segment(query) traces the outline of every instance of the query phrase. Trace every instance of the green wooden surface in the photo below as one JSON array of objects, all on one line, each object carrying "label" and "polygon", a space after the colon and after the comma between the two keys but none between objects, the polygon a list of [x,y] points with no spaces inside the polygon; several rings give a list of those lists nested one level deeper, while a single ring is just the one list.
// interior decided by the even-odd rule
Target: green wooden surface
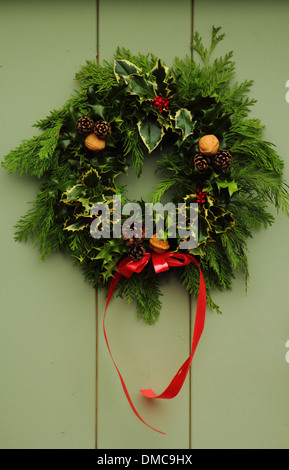
[{"label": "green wooden surface", "polygon": [[[213,313],[208,313],[206,329],[193,365],[192,394],[192,436],[193,448],[289,448],[289,442],[289,369],[285,359],[285,343],[289,336],[289,306],[288,283],[289,250],[288,243],[289,221],[281,213],[273,227],[257,234],[248,244],[249,267],[251,276],[247,295],[245,295],[241,276],[236,277],[232,292],[215,296],[216,302],[223,306],[223,316],[218,316]],[[286,92],[285,85],[289,77],[288,27],[289,23],[289,2],[285,0],[243,1],[230,1],[196,0],[195,5],[195,19],[194,28],[208,37],[211,24],[222,27],[227,36],[216,52],[217,56],[233,49],[238,81],[251,78],[255,81],[250,95],[258,100],[251,115],[262,120],[265,127],[264,138],[275,144],[278,152],[285,159],[285,177],[289,181],[288,127],[289,119],[289,106],[285,99]]]},{"label": "green wooden surface", "polygon": [[[15,243],[13,239],[14,225],[29,208],[28,202],[34,199],[38,186],[37,182],[32,178],[10,175],[0,167],[1,221],[0,237],[1,249],[0,261],[1,277],[0,292],[1,306],[0,325],[0,448],[94,448],[95,364],[95,298],[93,290],[85,284],[79,270],[73,267],[71,260],[56,255],[43,263],[32,244]],[[0,151],[1,159],[24,139],[28,139],[38,132],[30,126],[56,108],[61,107],[75,88],[74,75],[86,58],[95,58],[96,5],[94,0],[87,0],[85,9],[82,1],[54,1],[47,2],[11,0],[7,2],[0,0],[0,36],[1,40],[0,69],[0,123],[1,128]]]},{"label": "green wooden surface", "polygon": [[[117,300],[110,306],[107,329],[113,353],[137,408],[147,423],[167,432],[166,436],[158,435],[139,422],[130,409],[105,346],[101,327],[105,298],[100,293],[99,302],[97,442],[100,449],[153,448],[195,448],[289,448],[289,367],[285,360],[286,343],[289,338],[288,313],[288,220],[281,214],[272,228],[257,234],[249,243],[250,285],[246,296],[242,277],[237,274],[232,292],[216,294],[215,299],[223,308],[223,316],[208,311],[205,332],[193,363],[191,395],[188,380],[179,396],[173,400],[152,402],[144,400],[136,390],[150,386],[160,392],[189,353],[189,297],[171,274],[163,291],[163,310],[156,326],[147,326],[136,318],[134,305],[128,307],[124,301]],[[13,239],[13,227],[37,192],[38,184],[31,178],[12,176],[0,168],[1,220],[0,239],[1,245],[0,386],[0,448],[95,448],[95,299],[93,290],[84,282],[80,271],[60,255],[42,262],[33,246],[15,243]],[[0,159],[11,149],[37,132],[31,125],[65,102],[75,87],[73,75],[85,61],[95,57],[97,33],[96,0],[76,1],[0,0],[0,99]],[[212,25],[223,27],[226,38],[216,51],[216,56],[233,49],[238,80],[255,79],[252,95],[259,100],[252,113],[266,125],[264,138],[275,143],[285,162],[285,174],[289,182],[288,131],[289,104],[285,101],[285,83],[289,80],[287,40],[289,5],[287,0],[233,1],[195,0],[194,27],[208,40]],[[191,0],[165,1],[100,0],[99,21],[99,44],[100,60],[111,59],[117,45],[129,48],[134,52],[151,52],[162,57],[169,66],[175,56],[181,57],[190,52],[191,20]],[[156,180],[153,174],[155,156],[147,160],[141,181],[130,175],[128,181],[130,194],[145,197]]]},{"label": "green wooden surface", "polygon": [[[163,289],[163,308],[156,326],[148,326],[136,318],[135,305],[128,307],[125,300],[117,299],[109,307],[107,328],[114,357],[123,375],[133,401],[142,418],[151,425],[167,433],[163,436],[149,429],[137,419],[131,410],[121,387],[119,379],[106,349],[101,328],[99,329],[98,352],[99,363],[98,384],[98,448],[189,448],[189,382],[185,384],[181,394],[173,400],[157,400],[153,402],[142,397],[138,390],[144,388],[152,388],[160,393],[164,390],[188,355],[189,351],[189,306],[188,295],[173,276],[169,276],[169,282]],[[160,57],[169,65],[173,62],[175,56],[182,56],[190,52],[191,0],[181,1],[177,9],[175,2],[166,0],[138,2],[110,0],[100,2],[100,59],[112,59],[112,55],[118,46],[128,48],[134,53],[147,53],[151,52]],[[138,180],[131,171],[128,178],[121,181],[127,185],[131,197],[143,197],[148,201],[148,194],[158,180],[154,173],[157,154],[147,155],[142,176]],[[99,303],[99,322],[101,325],[105,303],[104,294],[101,293]],[[171,33],[173,27],[178,32],[177,37]]]}]

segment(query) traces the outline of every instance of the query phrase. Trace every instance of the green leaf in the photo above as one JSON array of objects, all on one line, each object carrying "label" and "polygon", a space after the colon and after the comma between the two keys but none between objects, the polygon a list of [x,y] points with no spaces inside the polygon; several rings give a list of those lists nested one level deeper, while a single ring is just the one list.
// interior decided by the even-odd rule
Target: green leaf
[{"label": "green leaf", "polygon": [[209,237],[209,226],[207,218],[201,214],[199,215],[198,228],[198,245],[200,245],[206,241]]},{"label": "green leaf", "polygon": [[82,230],[90,225],[87,219],[82,219],[64,228],[64,230],[71,231],[78,231]]},{"label": "green leaf", "polygon": [[158,146],[162,139],[164,134],[164,132],[157,122],[154,122],[149,120],[145,120],[143,121],[139,121],[138,124],[139,133],[143,141],[149,152],[150,153]]},{"label": "green leaf", "polygon": [[59,190],[63,193],[67,191],[80,182],[76,180],[59,181],[58,179],[52,179],[52,181]]},{"label": "green leaf", "polygon": [[162,82],[164,82],[168,72],[169,68],[163,65],[160,58],[159,58],[155,66],[152,70],[152,73],[156,78],[157,83]]},{"label": "green leaf", "polygon": [[230,212],[226,211],[222,208],[216,206],[212,206],[208,212],[208,216],[210,219],[210,230],[211,234],[215,233],[218,234],[227,232],[227,231],[233,227],[234,227],[235,223],[232,215]]},{"label": "green leaf", "polygon": [[100,177],[98,171],[93,168],[92,168],[83,176],[82,180],[83,184],[90,188],[98,186],[100,179]]},{"label": "green leaf", "polygon": [[156,77],[156,81],[159,93],[165,96],[167,88],[167,84],[165,80],[169,69],[165,66],[163,65],[160,59],[159,58],[155,66],[152,70],[152,74]]},{"label": "green leaf", "polygon": [[84,196],[87,190],[87,187],[81,184],[77,184],[63,194],[63,196],[61,200],[63,202],[69,204],[76,201],[82,196]]},{"label": "green leaf", "polygon": [[121,257],[126,252],[126,248],[124,244],[122,239],[111,239],[106,242],[101,248],[96,248],[99,253],[97,256],[92,258],[94,260],[102,260],[103,268],[103,276],[105,280],[112,276]]},{"label": "green leaf", "polygon": [[67,138],[66,138],[63,136],[61,136],[60,140],[59,138],[59,142],[58,144],[59,148],[63,151],[66,151],[69,146],[70,144],[71,146],[72,140]]},{"label": "green leaf", "polygon": [[105,113],[106,109],[103,105],[99,104],[94,104],[96,105],[91,105],[91,108],[95,114],[96,115],[100,117],[101,119],[106,120],[106,118]]},{"label": "green leaf", "polygon": [[170,128],[174,129],[173,128],[173,125],[171,120],[170,118],[163,115],[159,113],[158,112],[157,118],[158,122],[166,129],[166,131]]},{"label": "green leaf", "polygon": [[78,201],[79,202],[83,205],[82,206],[85,210],[85,211],[89,213],[92,205],[93,205],[93,202],[89,199],[91,198],[79,198]]},{"label": "green leaf", "polygon": [[155,97],[154,84],[146,79],[144,76],[138,76],[136,75],[125,79],[126,84],[127,82],[129,92],[134,95],[138,95],[141,99],[141,103],[142,101],[150,99],[151,100]]},{"label": "green leaf", "polygon": [[220,181],[216,180],[216,182],[218,189],[226,189],[227,187],[230,197],[236,192],[239,191],[238,185],[237,185],[236,181]]},{"label": "green leaf", "polygon": [[114,65],[114,71],[117,81],[119,82],[121,78],[126,78],[134,74],[141,74],[142,70],[132,63],[126,60],[120,59],[119,60],[115,60]]},{"label": "green leaf", "polygon": [[195,126],[195,123],[193,123],[192,118],[191,112],[184,108],[180,108],[182,109],[178,110],[175,116],[176,129],[181,129],[182,133],[183,140],[185,140],[188,136],[192,134]]}]

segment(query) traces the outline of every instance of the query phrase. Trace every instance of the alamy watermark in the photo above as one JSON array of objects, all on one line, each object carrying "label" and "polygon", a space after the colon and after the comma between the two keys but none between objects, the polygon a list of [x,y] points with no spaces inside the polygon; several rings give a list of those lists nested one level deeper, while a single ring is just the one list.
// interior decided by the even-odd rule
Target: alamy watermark
[{"label": "alamy watermark", "polygon": [[176,239],[180,239],[180,249],[192,250],[198,245],[198,203],[192,203],[188,204],[184,203],[175,204],[170,202],[164,205],[160,202],[156,203],[147,203],[143,204],[131,202],[122,205],[122,198],[118,195],[114,195],[112,202],[112,208],[107,203],[101,202],[94,204],[90,210],[90,214],[94,219],[90,226],[90,233],[92,237],[96,239],[103,238],[120,238],[130,231],[130,237],[141,238],[144,236],[150,239],[156,232],[160,238]]}]

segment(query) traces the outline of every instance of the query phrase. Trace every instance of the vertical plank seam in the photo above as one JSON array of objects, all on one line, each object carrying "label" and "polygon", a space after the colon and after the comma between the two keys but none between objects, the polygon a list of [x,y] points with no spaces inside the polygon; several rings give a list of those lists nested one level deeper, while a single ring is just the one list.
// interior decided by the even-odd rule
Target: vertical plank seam
[{"label": "vertical plank seam", "polygon": [[[193,418],[192,413],[192,384],[193,376],[192,369],[193,365],[191,365],[189,373],[189,449],[192,449],[192,422]],[[194,36],[194,0],[191,0],[191,35],[190,39],[191,53],[191,61],[193,61],[193,46],[192,48]],[[192,338],[192,296],[190,293],[189,298],[189,326],[190,336],[189,340],[190,342],[190,346],[191,348]]]},{"label": "vertical plank seam", "polygon": [[[189,370],[189,422],[189,449],[193,448],[192,447],[192,403],[191,405],[192,399],[192,366],[193,368],[192,364]],[[190,293],[188,297],[189,305],[189,355],[192,341],[192,296]]]},{"label": "vertical plank seam", "polygon": [[99,8],[100,0],[96,0],[96,60],[98,64],[99,62],[99,26]]},{"label": "vertical plank seam", "polygon": [[191,36],[190,40],[191,44],[191,61],[193,61],[193,47],[192,47],[194,39],[194,0],[191,0]]},{"label": "vertical plank seam", "polygon": [[[95,449],[97,449],[98,441],[97,442],[98,434],[98,412],[97,414],[98,408],[98,291],[99,290],[95,289],[95,323],[96,340],[95,363],[95,418]],[[100,0],[96,0],[96,62],[99,63],[99,6]]]},{"label": "vertical plank seam", "polygon": [[95,401],[95,449],[97,449],[97,441],[98,433],[97,435],[98,412],[97,414],[98,406],[98,291],[99,290],[95,289],[95,315],[96,317],[95,322],[96,322],[95,326],[96,334],[96,341],[95,362],[95,379],[96,383],[95,394],[96,392]]}]

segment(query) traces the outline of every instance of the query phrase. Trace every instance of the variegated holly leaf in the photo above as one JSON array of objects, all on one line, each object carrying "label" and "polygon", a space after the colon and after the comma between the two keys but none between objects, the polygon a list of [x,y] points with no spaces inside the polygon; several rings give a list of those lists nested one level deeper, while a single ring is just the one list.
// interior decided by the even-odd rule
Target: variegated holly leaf
[{"label": "variegated holly leaf", "polygon": [[192,115],[190,111],[184,108],[180,108],[177,112],[175,116],[175,125],[176,129],[181,129],[182,133],[183,140],[185,140],[188,136],[193,134],[194,129],[195,125],[195,122],[193,122]]},{"label": "variegated holly leaf", "polygon": [[80,180],[72,180],[62,181],[55,179],[53,179],[53,182],[57,185],[57,189],[61,191],[63,193],[69,190],[76,185],[80,183]]},{"label": "variegated holly leaf", "polygon": [[139,121],[138,124],[139,133],[144,143],[147,148],[149,153],[150,153],[158,146],[162,139],[164,135],[164,131],[163,129],[157,122],[148,120],[142,120],[144,121]]},{"label": "variegated holly leaf", "polygon": [[[223,208],[216,205],[214,198],[207,194],[207,202],[205,205],[199,206],[198,215],[198,243],[197,248],[199,251],[201,246],[205,245],[209,242],[215,241],[217,236],[221,234],[226,232],[234,227],[235,223],[231,212],[227,211]],[[184,200],[187,206],[191,203],[195,203],[197,199],[197,194],[192,194],[187,196]],[[196,248],[192,253],[197,254]]]},{"label": "variegated holly leaf", "polygon": [[134,76],[129,77],[125,78],[125,81],[128,86],[128,92],[139,97],[141,103],[144,101],[148,100],[152,100],[155,96],[155,91],[154,84],[148,80],[143,76],[134,75]]},{"label": "variegated holly leaf", "polygon": [[135,95],[139,97],[141,103],[146,100],[152,100],[155,96],[155,84],[149,81],[143,73],[141,69],[136,66],[132,63],[126,60],[116,60],[114,64],[114,72],[118,82],[122,79],[127,86],[127,91],[133,95]]},{"label": "variegated holly leaf", "polygon": [[77,184],[65,192],[63,194],[61,201],[67,204],[70,204],[78,200],[78,199],[86,194],[87,188],[85,185],[81,184]]},{"label": "variegated holly leaf", "polygon": [[166,129],[166,132],[169,128],[173,128],[173,124],[170,118],[170,116],[167,117],[160,113],[157,113],[157,120],[161,125],[162,126]]},{"label": "variegated holly leaf", "polygon": [[90,188],[98,186],[99,183],[101,178],[98,172],[98,171],[93,168],[92,168],[83,176],[82,180],[83,184]]},{"label": "variegated holly leaf", "polygon": [[167,88],[168,84],[166,81],[167,76],[169,68],[163,65],[160,59],[159,58],[155,66],[151,71],[154,76],[155,76],[156,80],[157,88],[159,93],[164,96],[167,95]]},{"label": "variegated holly leaf", "polygon": [[70,225],[64,227],[64,230],[71,231],[80,231],[88,227],[89,225],[89,220],[86,218],[84,218],[80,217],[77,221]]},{"label": "variegated holly leaf", "polygon": [[83,208],[84,208],[87,213],[89,213],[92,205],[93,205],[94,201],[89,198],[79,198],[78,201],[79,202],[81,203]]},{"label": "variegated holly leaf", "polygon": [[123,78],[123,79],[135,74],[141,75],[142,74],[142,70],[136,66],[136,65],[127,60],[121,59],[119,59],[114,61],[114,73],[118,82]]},{"label": "variegated holly leaf", "polygon": [[210,209],[210,213],[209,217],[211,228],[210,226],[210,231],[212,234],[216,234],[218,235],[226,232],[233,227],[234,227],[235,223],[232,214],[221,207],[213,206]]}]

